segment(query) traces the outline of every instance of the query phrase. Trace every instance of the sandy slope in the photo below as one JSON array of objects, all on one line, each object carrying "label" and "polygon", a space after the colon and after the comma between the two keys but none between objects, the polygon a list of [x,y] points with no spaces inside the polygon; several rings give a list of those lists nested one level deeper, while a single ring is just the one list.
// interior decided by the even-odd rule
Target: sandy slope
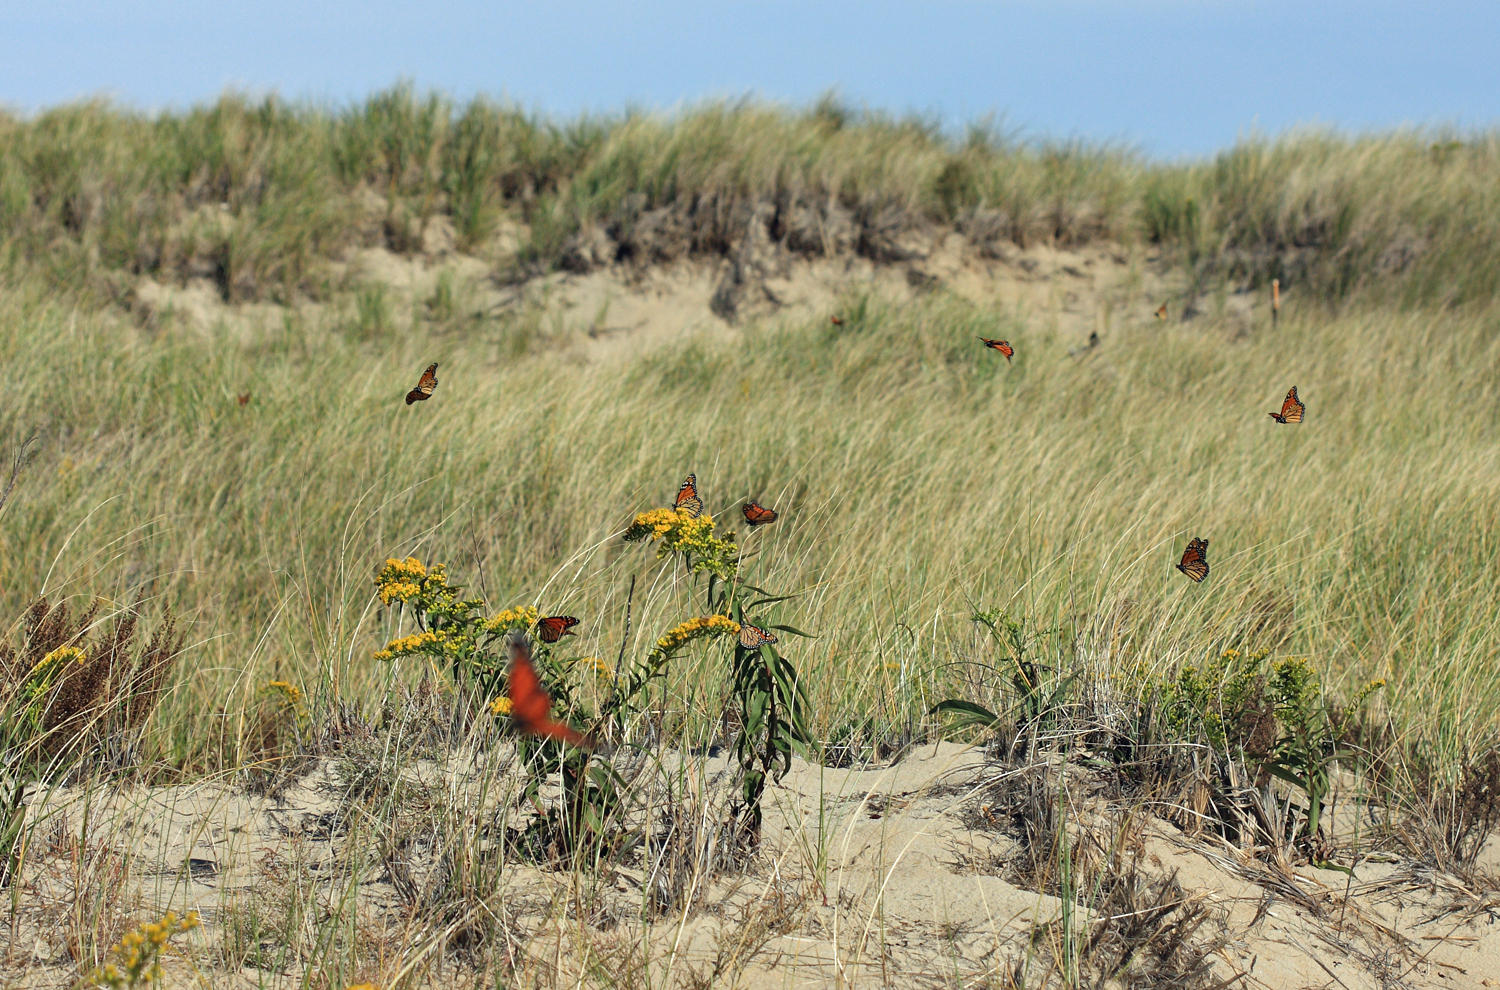
[{"label": "sandy slope", "polygon": [[[1243,973],[1248,987],[1500,986],[1500,895],[1383,855],[1357,864],[1354,875],[1308,867],[1277,868],[1208,836],[1189,836],[1162,819],[1129,817],[1091,793],[1088,772],[1054,765],[1002,766],[976,749],[944,744],[922,747],[892,766],[837,770],[799,762],[772,796],[763,849],[743,870],[724,869],[644,922],[656,882],[647,878],[644,855],[581,892],[572,873],[514,860],[505,864],[496,902],[511,912],[503,921],[511,960],[528,983],[604,985],[598,959],[651,960],[634,981],[660,986],[1005,985],[1005,977],[1025,971],[1032,986],[1057,963],[1047,927],[1062,918],[1063,901],[1023,883],[1016,866],[1026,860],[1013,827],[993,803],[1029,775],[1071,795],[1070,842],[1121,837],[1143,882],[1176,874],[1172,905],[1185,905],[1205,916],[1187,947],[1209,953],[1208,968],[1217,979]],[[267,914],[292,885],[320,904],[355,898],[355,914],[390,950],[371,961],[372,979],[388,980],[404,966],[427,967],[425,986],[466,985],[461,966],[418,951],[440,928],[413,914],[391,869],[369,854],[384,825],[361,826],[344,767],[331,759],[317,764],[278,800],[253,796],[228,781],[94,794],[59,792],[36,810],[51,840],[34,852],[25,877],[7,978],[14,987],[58,986],[78,972],[67,943],[68,919],[90,882],[114,882],[121,915],[140,920],[168,908],[200,911],[205,922],[170,968],[186,977],[191,963],[210,985],[233,985],[222,947],[251,904]],[[508,747],[412,768],[413,803],[428,806],[436,793],[473,808],[480,782],[515,780]],[[278,970],[240,970],[238,986],[297,986],[305,969],[293,964]],[[1072,923],[1083,938],[1105,924],[1086,888],[1077,897]],[[707,789],[727,768],[721,758],[673,758]],[[403,875],[415,878],[433,867],[435,848],[414,846]],[[524,817],[509,795],[494,802],[495,814]],[[1149,973],[1147,948],[1126,973]]]}]

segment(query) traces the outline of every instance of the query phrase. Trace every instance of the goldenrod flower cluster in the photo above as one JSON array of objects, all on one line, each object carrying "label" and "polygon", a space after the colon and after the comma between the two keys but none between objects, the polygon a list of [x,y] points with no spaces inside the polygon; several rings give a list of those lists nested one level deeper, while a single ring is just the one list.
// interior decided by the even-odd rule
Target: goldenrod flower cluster
[{"label": "goldenrod flower cluster", "polygon": [[667,508],[656,508],[638,514],[623,537],[628,541],[650,540],[657,543],[658,559],[674,552],[686,555],[692,560],[692,572],[710,571],[726,579],[734,574],[737,548],[732,539],[716,537],[713,517],[705,514],[694,517],[683,511]]},{"label": "goldenrod flower cluster", "polygon": [[267,689],[280,693],[289,705],[296,706],[301,706],[303,702],[301,689],[287,681],[273,680],[266,684]]},{"label": "goldenrod flower cluster", "polygon": [[[389,558],[375,580],[381,603],[387,605],[393,602],[407,602],[419,596],[429,575],[428,569],[413,556],[402,560]],[[437,565],[433,570],[440,571],[442,565]],[[438,580],[443,580],[438,573]]]},{"label": "goldenrod flower cluster", "polygon": [[383,650],[375,652],[373,659],[377,661],[388,661],[400,656],[404,656],[423,651],[428,647],[442,644],[445,638],[440,632],[429,630],[391,641]]},{"label": "goldenrod flower cluster", "polygon": [[492,715],[498,717],[506,716],[510,714],[512,710],[512,702],[510,698],[505,696],[498,696],[489,703],[489,708]]},{"label": "goldenrod flower cluster", "polygon": [[711,635],[738,635],[740,625],[725,615],[715,615],[694,617],[674,627],[656,641],[653,652],[660,654],[665,654],[673,652],[692,640]]},{"label": "goldenrod flower cluster", "polygon": [[591,656],[580,659],[579,663],[589,665],[597,676],[611,681],[615,680],[615,673],[612,667],[607,662],[596,656]]},{"label": "goldenrod flower cluster", "polygon": [[633,542],[649,538],[654,542],[663,538],[683,519],[687,518],[686,514],[671,508],[656,508],[637,514],[624,536],[624,540]]},{"label": "goldenrod flower cluster", "polygon": [[[57,682],[61,672],[68,663],[84,663],[86,659],[85,653],[81,648],[73,646],[61,646],[44,655],[28,673],[21,689],[29,704],[34,705],[50,691]],[[39,710],[33,707],[31,711],[32,716],[39,716]]]},{"label": "goldenrod flower cluster", "polygon": [[89,979],[96,985],[118,990],[136,987],[144,983],[159,983],[162,977],[159,959],[172,936],[197,928],[200,923],[197,912],[193,911],[181,918],[170,911],[158,921],[148,923],[128,933],[108,951],[114,960],[91,972]]},{"label": "goldenrod flower cluster", "polygon": [[540,615],[538,608],[531,606],[519,606],[502,611],[484,622],[484,630],[491,633],[502,632],[518,629],[528,629],[538,621]]},{"label": "goldenrod flower cluster", "polygon": [[303,694],[299,687],[287,681],[277,680],[272,680],[265,685],[265,689],[280,694],[286,707],[292,711],[294,716],[299,723],[308,721],[311,717],[305,702]]},{"label": "goldenrod flower cluster", "polygon": [[59,668],[70,662],[83,663],[86,658],[84,650],[75,646],[62,646],[51,651],[42,658],[33,669],[32,673]]}]

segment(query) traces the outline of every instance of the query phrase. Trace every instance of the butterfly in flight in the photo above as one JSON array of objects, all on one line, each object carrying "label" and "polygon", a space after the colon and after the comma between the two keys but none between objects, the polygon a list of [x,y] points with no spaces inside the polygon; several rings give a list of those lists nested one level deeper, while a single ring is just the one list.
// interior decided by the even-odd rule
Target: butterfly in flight
[{"label": "butterfly in flight", "polygon": [[238,405],[242,407],[248,404],[251,398],[251,392],[246,392],[244,393],[240,393],[236,396]]},{"label": "butterfly in flight", "polygon": [[537,625],[537,636],[544,643],[557,643],[564,635],[577,635],[572,631],[572,627],[580,623],[579,619],[573,616],[557,615],[539,619]]},{"label": "butterfly in flight", "polygon": [[1155,315],[1158,320],[1165,320],[1167,315],[1167,304],[1164,302],[1160,307],[1155,310]]},{"label": "butterfly in flight", "polygon": [[773,523],[778,517],[778,513],[774,510],[765,508],[754,501],[749,501],[741,507],[747,523],[753,527]]},{"label": "butterfly in flight", "polygon": [[1009,363],[1014,353],[1012,345],[1006,340],[991,339],[979,337],[979,339],[988,347],[996,350],[1003,354]]},{"label": "butterfly in flight", "polygon": [[1276,422],[1284,424],[1297,424],[1303,420],[1305,405],[1297,396],[1297,387],[1293,386],[1286,395],[1280,413],[1268,413]]},{"label": "butterfly in flight", "polygon": [[840,326],[844,324],[844,319],[838,315],[830,316],[830,321],[833,325]]},{"label": "butterfly in flight", "polygon": [[417,385],[406,394],[405,401],[409,405],[417,401],[423,401],[431,397],[438,383],[436,373],[437,363],[432,363],[425,370],[421,376]]},{"label": "butterfly in flight", "polygon": [[1177,568],[1195,582],[1202,582],[1209,575],[1209,567],[1206,557],[1206,552],[1209,541],[1201,538],[1193,538],[1187,545]]},{"label": "butterfly in flight", "polygon": [[680,486],[674,502],[674,508],[685,513],[691,518],[695,518],[701,515],[704,504],[698,494],[695,474],[689,474]]},{"label": "butterfly in flight", "polygon": [[511,717],[524,732],[533,735],[553,739],[580,747],[593,749],[593,741],[565,724],[550,718],[551,698],[542,687],[532,662],[530,648],[524,638],[518,637],[510,641],[511,663],[509,674],[509,694],[511,702]]},{"label": "butterfly in flight", "polygon": [[748,623],[741,623],[739,631],[739,641],[742,647],[748,650],[755,650],[768,643],[777,643],[777,637],[764,629]]}]

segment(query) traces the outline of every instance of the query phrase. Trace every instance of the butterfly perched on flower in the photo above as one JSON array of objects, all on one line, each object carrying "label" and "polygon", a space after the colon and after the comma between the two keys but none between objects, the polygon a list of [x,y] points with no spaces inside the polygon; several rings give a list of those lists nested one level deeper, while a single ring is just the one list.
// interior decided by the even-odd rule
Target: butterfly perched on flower
[{"label": "butterfly perched on flower", "polygon": [[556,615],[540,618],[536,625],[538,638],[545,643],[557,643],[564,635],[577,635],[570,630],[581,621],[574,616]]},{"label": "butterfly perched on flower", "polygon": [[1195,582],[1202,582],[1209,575],[1209,567],[1206,556],[1209,541],[1201,538],[1193,538],[1187,545],[1177,568]]},{"label": "butterfly perched on flower", "polygon": [[416,386],[406,394],[405,401],[409,405],[417,401],[423,401],[431,397],[438,383],[436,373],[437,363],[432,363],[425,369]]},{"label": "butterfly perched on flower", "polygon": [[1155,311],[1155,317],[1159,320],[1165,320],[1167,315],[1167,305],[1164,301]]},{"label": "butterfly perched on flower", "polygon": [[1297,424],[1303,420],[1306,405],[1298,398],[1297,387],[1293,386],[1286,395],[1280,413],[1268,413],[1276,422],[1284,424]]},{"label": "butterfly perched on flower", "polygon": [[552,700],[543,688],[532,661],[530,647],[524,637],[515,637],[510,640],[511,663],[508,684],[511,707],[510,715],[524,733],[552,739],[592,750],[595,742],[569,726],[550,717]]},{"label": "butterfly perched on flower", "polygon": [[773,523],[778,517],[778,513],[774,510],[766,508],[752,500],[742,506],[742,511],[746,521],[752,527]]},{"label": "butterfly perched on flower", "polygon": [[996,350],[1003,354],[1009,363],[1014,353],[1014,349],[1008,341],[1004,340],[984,338],[982,336],[978,338],[988,347]]},{"label": "butterfly perched on flower", "polygon": [[748,623],[741,623],[738,636],[741,646],[748,650],[755,650],[766,644],[773,644],[777,642],[777,637],[764,629]]},{"label": "butterfly perched on flower", "polygon": [[248,392],[236,394],[237,404],[242,407],[248,404],[251,398],[251,393],[247,391]]},{"label": "butterfly perched on flower", "polygon": [[703,503],[698,494],[695,474],[689,474],[680,486],[674,502],[674,508],[685,513],[691,518],[695,518],[702,514]]}]

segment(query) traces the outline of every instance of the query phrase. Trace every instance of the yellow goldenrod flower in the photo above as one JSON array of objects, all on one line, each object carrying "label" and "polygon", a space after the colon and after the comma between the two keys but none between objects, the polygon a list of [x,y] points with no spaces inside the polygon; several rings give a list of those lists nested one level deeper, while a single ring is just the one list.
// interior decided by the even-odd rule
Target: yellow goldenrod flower
[{"label": "yellow goldenrod flower", "polygon": [[420,596],[426,588],[433,591],[446,587],[446,579],[442,572],[442,564],[435,564],[429,569],[414,557],[409,557],[403,560],[389,558],[378,574],[375,581],[382,604],[388,605],[394,602],[408,602]]},{"label": "yellow goldenrod flower", "polygon": [[713,517],[707,514],[692,516],[685,511],[658,507],[638,514],[624,535],[626,541],[650,540],[657,543],[657,557],[661,558],[671,553],[682,553],[691,559],[693,572],[710,571],[726,579],[734,574],[738,550],[732,539],[716,537]]},{"label": "yellow goldenrod flower", "polygon": [[499,696],[490,702],[489,707],[491,714],[497,717],[506,716],[510,714],[512,710],[512,703],[510,698],[505,696]]},{"label": "yellow goldenrod flower", "polygon": [[580,663],[589,665],[597,676],[611,681],[615,680],[615,674],[613,668],[606,662],[596,656],[591,656],[580,659]]},{"label": "yellow goldenrod flower", "polygon": [[86,659],[84,651],[80,648],[75,646],[63,646],[49,652],[39,661],[34,670],[50,669],[54,666],[61,666],[69,662],[83,663]]},{"label": "yellow goldenrod flower", "polygon": [[303,692],[297,686],[286,681],[272,680],[265,685],[265,690],[279,694],[286,708],[290,710],[297,721],[301,723],[308,721],[311,717],[304,700]]},{"label": "yellow goldenrod flower", "polygon": [[678,649],[691,640],[710,635],[738,635],[740,626],[726,615],[716,615],[694,617],[673,628],[657,640],[653,652],[662,653],[669,653]]},{"label": "yellow goldenrod flower", "polygon": [[159,982],[161,978],[160,956],[167,949],[169,940],[175,935],[184,933],[200,926],[198,914],[194,911],[179,919],[175,912],[168,911],[159,921],[147,923],[123,936],[108,952],[114,960],[94,969],[87,980],[95,985],[118,990],[140,986],[144,983]]},{"label": "yellow goldenrod flower", "polygon": [[517,629],[528,629],[538,621],[539,611],[535,606],[518,606],[503,611],[486,621],[484,627],[487,632],[501,632]]},{"label": "yellow goldenrod flower", "polygon": [[392,641],[382,650],[375,653],[373,657],[376,661],[385,661],[419,652],[428,647],[442,644],[446,638],[438,631],[429,630]]}]

